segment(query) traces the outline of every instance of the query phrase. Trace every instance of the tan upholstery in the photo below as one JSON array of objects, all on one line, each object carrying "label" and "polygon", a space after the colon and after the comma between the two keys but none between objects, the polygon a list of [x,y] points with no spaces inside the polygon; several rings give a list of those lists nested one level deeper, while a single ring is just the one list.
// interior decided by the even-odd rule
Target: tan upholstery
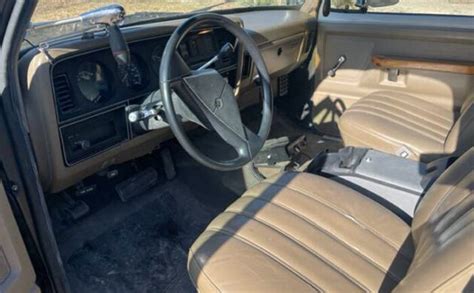
[{"label": "tan upholstery", "polygon": [[415,214],[412,225],[412,235],[416,249],[414,257],[407,275],[397,287],[397,291],[410,292],[422,290],[452,292],[460,292],[470,280],[470,289],[464,292],[474,292],[474,196],[473,192],[474,186],[474,148],[471,148],[436,181],[422,200]]},{"label": "tan upholstery", "polygon": [[358,101],[342,115],[339,125],[341,135],[346,146],[352,146],[367,147],[394,154],[398,154],[401,149],[409,149],[410,158],[427,162],[448,154],[460,155],[474,144],[474,109],[472,96],[468,98],[461,109],[450,111],[430,103],[425,100],[410,95],[394,92],[387,91],[374,93]]},{"label": "tan upholstery", "polygon": [[474,271],[474,265],[473,182],[474,152],[472,148],[450,168],[433,186],[421,203],[411,227],[383,207],[353,190],[328,179],[305,173],[287,173],[279,177],[267,180],[251,189],[214,220],[196,241],[190,250],[188,267],[191,278],[199,292],[298,292],[321,291],[333,292],[388,291],[394,289],[401,292],[465,289]]}]

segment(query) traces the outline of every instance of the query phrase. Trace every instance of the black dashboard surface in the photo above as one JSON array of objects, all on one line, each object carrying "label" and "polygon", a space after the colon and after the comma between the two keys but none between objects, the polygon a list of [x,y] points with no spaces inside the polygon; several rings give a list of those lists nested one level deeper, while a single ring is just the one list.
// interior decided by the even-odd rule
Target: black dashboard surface
[{"label": "black dashboard surface", "polygon": [[[126,72],[119,70],[109,49],[107,48],[68,57],[58,61],[52,69],[52,77],[58,120],[59,124],[68,123],[76,119],[131,100],[143,98],[159,88],[159,68],[162,54],[168,39],[168,35],[134,42],[129,44],[132,60],[132,64]],[[180,54],[191,68],[195,69],[213,57],[226,42],[235,43],[235,36],[222,29],[206,29],[189,34],[182,42],[179,48]],[[216,63],[216,69],[220,71],[236,70],[237,56],[236,52],[233,57]]]}]

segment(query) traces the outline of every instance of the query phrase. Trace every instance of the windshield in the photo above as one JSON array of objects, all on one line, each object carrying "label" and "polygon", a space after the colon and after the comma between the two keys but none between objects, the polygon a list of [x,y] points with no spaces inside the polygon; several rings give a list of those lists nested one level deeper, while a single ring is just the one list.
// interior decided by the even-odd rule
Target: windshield
[{"label": "windshield", "polygon": [[[127,14],[125,21],[125,25],[132,24],[138,22],[182,15],[196,12],[224,10],[239,8],[275,6],[296,6],[304,4],[304,0],[199,0],[195,1],[189,0],[127,0],[112,1],[98,0],[93,1],[83,0],[39,0],[35,11],[32,18],[32,23],[35,24],[47,23],[76,17],[85,12],[108,5],[117,3],[123,6]],[[52,27],[29,30],[26,37],[30,43],[36,44],[49,39],[74,33],[91,28],[85,27],[79,23],[75,24],[59,25]]]}]

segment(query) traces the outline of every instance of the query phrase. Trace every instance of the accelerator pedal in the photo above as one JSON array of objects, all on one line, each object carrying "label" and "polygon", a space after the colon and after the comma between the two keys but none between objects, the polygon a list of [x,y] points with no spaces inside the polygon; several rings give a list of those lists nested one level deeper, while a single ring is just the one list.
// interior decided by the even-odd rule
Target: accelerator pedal
[{"label": "accelerator pedal", "polygon": [[116,185],[115,189],[120,198],[122,202],[126,202],[132,198],[137,196],[141,194],[150,189],[156,185],[158,181],[158,174],[155,169],[150,167],[144,170],[122,182]]}]

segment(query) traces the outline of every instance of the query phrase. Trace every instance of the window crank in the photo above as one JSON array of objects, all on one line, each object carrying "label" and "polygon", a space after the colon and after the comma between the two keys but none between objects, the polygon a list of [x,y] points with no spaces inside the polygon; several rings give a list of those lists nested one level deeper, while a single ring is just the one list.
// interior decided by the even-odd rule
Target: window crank
[{"label": "window crank", "polygon": [[328,76],[333,77],[336,75],[336,71],[345,63],[347,59],[345,55],[341,55],[338,59],[338,60],[335,66],[328,71]]}]

